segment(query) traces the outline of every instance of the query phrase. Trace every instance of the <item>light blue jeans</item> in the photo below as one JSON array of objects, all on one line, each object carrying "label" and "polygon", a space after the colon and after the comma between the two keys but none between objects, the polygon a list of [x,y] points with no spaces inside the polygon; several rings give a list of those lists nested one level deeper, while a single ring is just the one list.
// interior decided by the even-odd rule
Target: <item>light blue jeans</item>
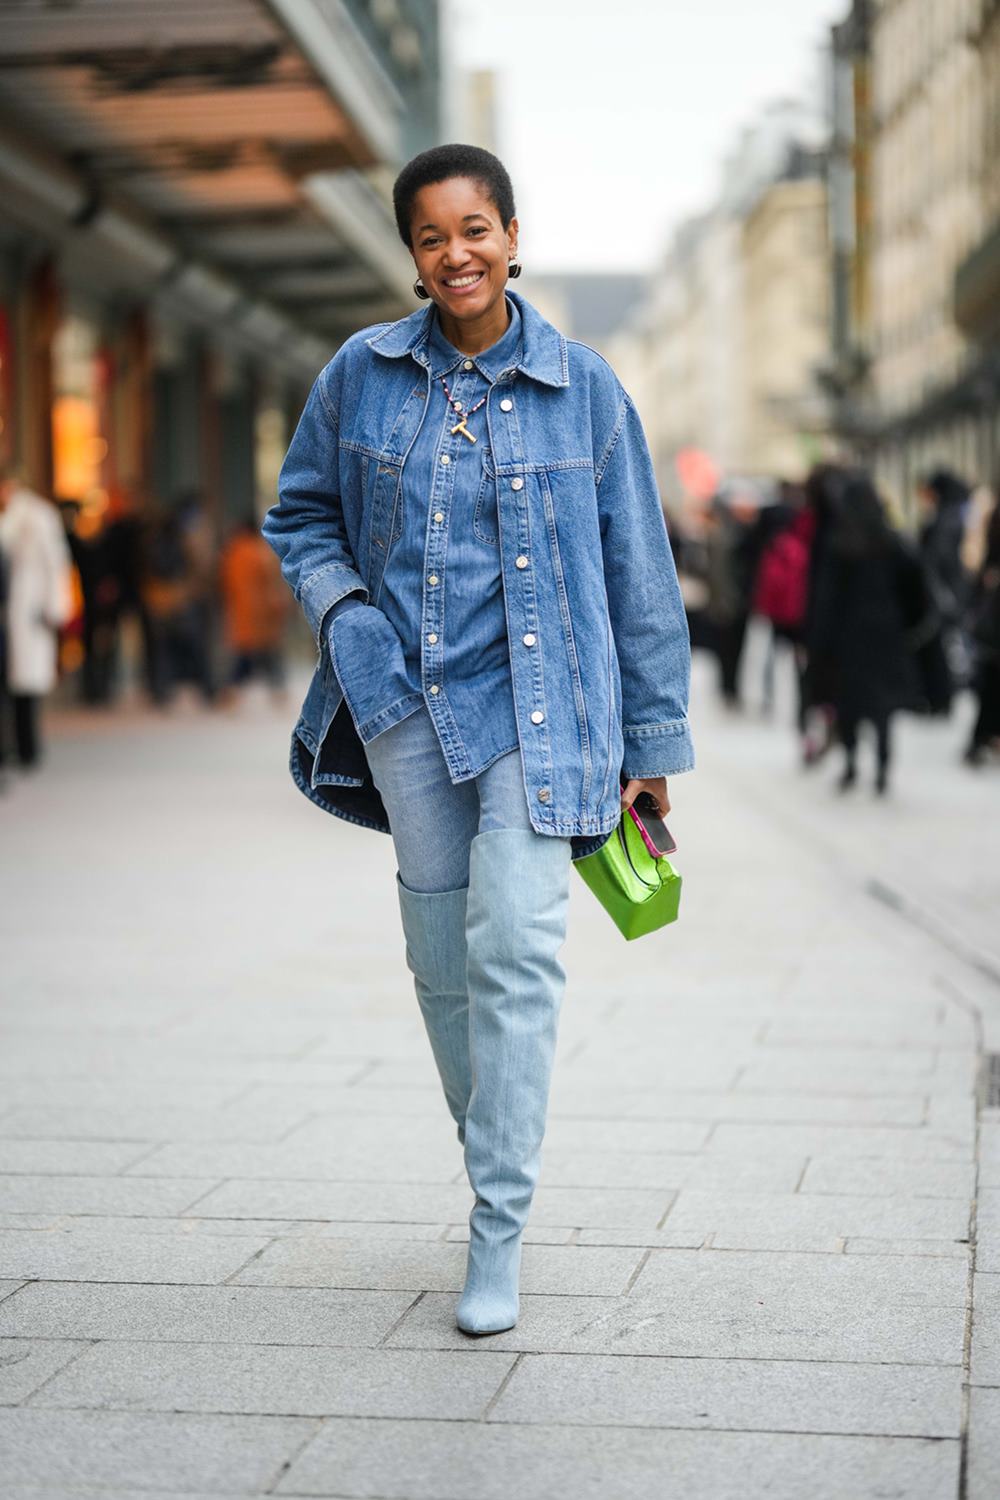
[{"label": "light blue jeans", "polygon": [[[476,834],[499,829],[533,832],[529,818],[519,749],[503,754],[474,779],[452,783],[427,707],[422,707],[366,744],[365,753],[390,821],[400,880],[411,892],[445,892],[468,885],[470,844]],[[535,834],[540,843],[565,845],[567,862],[570,858],[570,840]]]}]

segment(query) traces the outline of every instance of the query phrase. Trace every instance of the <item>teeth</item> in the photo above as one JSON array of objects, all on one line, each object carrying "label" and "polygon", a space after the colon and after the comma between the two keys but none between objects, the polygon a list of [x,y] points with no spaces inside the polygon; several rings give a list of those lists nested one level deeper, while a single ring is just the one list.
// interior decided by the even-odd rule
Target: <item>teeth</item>
[{"label": "teeth", "polygon": [[446,280],[445,284],[451,287],[461,287],[473,284],[480,279],[483,273],[476,273],[476,274],[458,278]]}]

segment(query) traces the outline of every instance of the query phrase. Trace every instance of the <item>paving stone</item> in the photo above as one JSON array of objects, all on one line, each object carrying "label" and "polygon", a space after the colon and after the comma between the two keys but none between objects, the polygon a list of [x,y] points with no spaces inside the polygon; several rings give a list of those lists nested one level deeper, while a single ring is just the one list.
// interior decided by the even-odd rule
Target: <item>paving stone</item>
[{"label": "paving stone", "polygon": [[961,1260],[967,1262],[969,1254],[969,1242],[967,1238],[959,1238],[948,1240],[926,1239],[872,1239],[861,1237],[849,1237],[844,1241],[843,1252],[849,1255],[886,1255],[942,1257]]},{"label": "paving stone", "polygon": [[926,1161],[943,1160],[969,1161],[971,1157],[970,1143],[963,1139],[920,1127],[906,1128],[836,1126],[827,1127],[792,1124],[777,1126],[722,1122],[714,1131],[708,1149],[749,1154],[777,1151],[790,1155],[833,1158],[883,1158]]},{"label": "paving stone", "polygon": [[102,1285],[63,1283],[31,1283],[0,1305],[0,1335],[46,1338],[177,1341],[289,1345],[372,1346],[380,1342],[415,1299],[411,1292],[295,1289],[245,1286],[203,1287],[159,1285]]},{"label": "paving stone", "polygon": [[183,1211],[214,1186],[214,1180],[154,1179],[90,1176],[14,1176],[0,1177],[0,1201],[8,1212],[62,1212],[86,1214],[169,1214]]},{"label": "paving stone", "polygon": [[345,1141],[338,1146],[303,1145],[293,1137],[279,1144],[167,1144],[138,1162],[135,1173],[144,1177],[223,1178],[376,1182],[448,1183],[462,1167],[461,1148],[456,1140],[433,1150],[408,1135],[403,1121],[361,1144]]},{"label": "paving stone", "polygon": [[980,1188],[977,1197],[976,1226],[976,1266],[978,1271],[989,1273],[1000,1272],[1000,1188]]},{"label": "paving stone", "polygon": [[970,1392],[968,1452],[968,1465],[965,1500],[995,1500],[1000,1491],[1000,1389],[973,1388]]},{"label": "paving stone", "polygon": [[296,1221],[203,1219],[192,1217],[114,1216],[75,1214],[0,1214],[0,1231],[44,1231],[48,1232],[79,1231],[108,1236],[157,1235],[188,1238],[201,1236],[252,1239],[269,1239],[281,1234],[320,1233],[323,1226]]},{"label": "paving stone", "polygon": [[974,1280],[972,1348],[971,1357],[971,1380],[973,1384],[1000,1386],[1000,1275],[976,1272]]},{"label": "paving stone", "polygon": [[134,1494],[146,1491],[151,1476],[161,1486],[226,1493],[252,1493],[269,1489],[284,1465],[318,1428],[315,1419],[280,1417],[169,1415],[136,1413],[55,1411],[23,1408],[0,1411],[0,1451],[4,1456],[5,1482],[43,1485],[123,1487]]},{"label": "paving stone", "polygon": [[793,1191],[802,1177],[806,1158],[788,1157],[723,1156],[706,1152],[685,1154],[623,1151],[563,1151],[546,1144],[543,1153],[541,1180],[545,1186],[609,1186],[665,1189],[671,1191],[686,1186],[730,1186],[736,1190]]},{"label": "paving stone", "polygon": [[[464,1285],[467,1253],[464,1245],[454,1244],[355,1241],[343,1239],[291,1239],[275,1243],[249,1264],[235,1280],[242,1285],[322,1286],[368,1289],[452,1290],[459,1293]],[[626,1248],[590,1248],[529,1244],[523,1247],[521,1285],[526,1292],[604,1296],[624,1293],[641,1257],[637,1250]]]},{"label": "paving stone", "polygon": [[35,1279],[106,1282],[129,1282],[218,1283],[228,1278],[269,1242],[267,1238],[209,1237],[205,1235],[173,1236],[140,1234],[124,1235],[86,1229],[55,1231],[0,1231],[0,1271],[7,1275]]},{"label": "paving stone", "polygon": [[975,1189],[975,1169],[971,1164],[937,1161],[915,1162],[898,1160],[821,1157],[809,1162],[799,1188],[801,1194],[912,1196],[916,1198],[942,1198],[970,1200]]},{"label": "paving stone", "polygon": [[439,1224],[459,1221],[467,1217],[474,1201],[468,1185],[300,1182],[269,1180],[248,1181],[240,1179],[220,1184],[198,1201],[194,1210],[198,1217],[267,1218],[329,1221],[334,1220],[410,1222]]},{"label": "paving stone", "polygon": [[13,1110],[0,1121],[0,1139],[9,1140],[20,1138],[111,1142],[148,1143],[189,1141],[222,1143],[231,1141],[268,1142],[279,1140],[305,1119],[308,1110],[294,1101],[294,1091],[289,1090],[289,1104],[252,1107],[242,1105],[210,1110],[144,1102],[134,1099],[110,1105],[91,1104],[26,1106]]},{"label": "paving stone", "polygon": [[883,1125],[918,1125],[924,1120],[925,1096],[920,1093],[868,1097],[862,1095],[811,1094],[795,1092],[756,1093],[738,1089],[725,1093],[664,1093],[660,1090],[633,1092],[624,1099],[627,1118],[697,1119],[773,1123]]},{"label": "paving stone", "polygon": [[979,1183],[981,1187],[1000,1188],[1000,1121],[994,1122],[985,1119],[980,1126],[979,1151]]},{"label": "paving stone", "polygon": [[148,1146],[134,1141],[127,1142],[55,1140],[13,1140],[0,1138],[0,1174],[59,1174],[112,1175],[118,1173],[148,1154]]},{"label": "paving stone", "polygon": [[872,1239],[910,1237],[949,1240],[967,1237],[969,1213],[967,1200],[836,1196],[832,1195],[707,1193],[683,1188],[670,1211],[663,1228],[701,1235],[699,1243],[712,1236],[712,1248],[839,1251],[844,1238],[856,1232]]},{"label": "paving stone", "polygon": [[509,1500],[513,1474],[519,1500],[550,1500],[553,1495],[572,1495],[575,1500],[630,1500],[663,1493],[667,1475],[671,1494],[727,1500],[766,1495],[769,1500],[843,1500],[882,1500],[891,1494],[911,1500],[953,1500],[958,1473],[959,1444],[908,1439],[811,1436],[784,1434],[711,1433],[434,1422],[375,1422],[355,1419],[331,1419],[295,1461],[276,1489],[277,1495],[374,1496],[400,1500]]},{"label": "paving stone", "polygon": [[907,1436],[960,1437],[962,1371],[921,1366],[834,1364],[811,1361],[791,1361],[642,1358],[622,1356],[528,1355],[523,1359],[491,1411],[491,1420],[520,1423],[563,1423],[586,1426],[613,1425]]},{"label": "paving stone", "polygon": [[78,1354],[87,1349],[87,1343],[68,1340],[47,1340],[43,1341],[13,1338],[0,1338],[0,1405],[15,1405],[27,1398]]},{"label": "paving stone", "polygon": [[359,1350],[251,1345],[96,1344],[34,1398],[32,1405],[59,1408],[291,1415],[345,1415],[473,1420],[480,1418],[514,1363],[515,1355],[478,1349],[475,1358],[460,1352],[397,1350]]}]

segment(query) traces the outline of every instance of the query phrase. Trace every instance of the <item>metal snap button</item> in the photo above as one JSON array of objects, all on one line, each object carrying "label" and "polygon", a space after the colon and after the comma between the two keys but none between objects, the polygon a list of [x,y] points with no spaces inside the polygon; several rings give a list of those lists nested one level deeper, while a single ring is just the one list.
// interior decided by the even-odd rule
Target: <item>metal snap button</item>
[{"label": "metal snap button", "polygon": [[532,723],[537,724],[541,724],[544,720],[545,714],[541,711],[537,710],[532,712],[530,716]]},{"label": "metal snap button", "polygon": [[435,695],[439,693],[440,689],[439,685],[433,684],[429,688],[430,693]]},{"label": "metal snap button", "polygon": [[444,517],[444,513],[439,511],[434,513],[434,520],[439,523],[443,521]]},{"label": "metal snap button", "polygon": [[436,644],[438,641],[438,635],[435,633],[429,633],[427,637],[428,643],[432,644]]},{"label": "metal snap button", "polygon": [[511,488],[515,491],[520,491],[523,487],[524,480],[518,476],[511,480]]},{"label": "metal snap button", "polygon": [[438,575],[433,574],[428,576],[428,583],[433,586],[435,586],[439,583],[439,579]]},{"label": "metal snap button", "polygon": [[440,456],[440,462],[442,465],[446,465],[450,464],[451,460],[450,456],[446,453]]},{"label": "metal snap button", "polygon": [[466,370],[471,370],[473,367],[473,360],[466,359],[463,363],[463,368]]},{"label": "metal snap button", "polygon": [[523,644],[530,647],[536,644],[536,636],[531,633],[526,633],[523,637]]},{"label": "metal snap button", "polygon": [[505,399],[500,402],[501,411],[508,412],[513,409],[513,402],[509,399]]},{"label": "metal snap button", "polygon": [[522,569],[528,567],[528,557],[521,555],[515,559],[515,564],[517,568]]},{"label": "metal snap button", "polygon": [[543,787],[537,791],[537,798],[539,801],[544,803],[549,801],[551,796],[551,792],[549,788]]}]

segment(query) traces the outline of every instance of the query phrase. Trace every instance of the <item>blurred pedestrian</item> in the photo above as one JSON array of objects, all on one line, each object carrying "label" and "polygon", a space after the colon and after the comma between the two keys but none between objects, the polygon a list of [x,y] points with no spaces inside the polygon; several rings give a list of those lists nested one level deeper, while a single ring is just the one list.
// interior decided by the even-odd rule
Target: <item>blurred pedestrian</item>
[{"label": "blurred pedestrian", "polygon": [[172,510],[151,522],[146,539],[143,572],[142,598],[148,624],[150,694],[158,705],[167,706],[180,682],[194,683],[208,704],[215,700],[215,681],[211,656],[211,622],[213,569],[210,536],[200,504],[196,496],[185,496]]},{"label": "blurred pedestrian", "polygon": [[986,530],[984,555],[975,581],[969,615],[970,632],[975,658],[973,687],[977,702],[977,716],[964,757],[968,765],[980,765],[986,751],[1000,736],[1000,502],[994,504]]},{"label": "blurred pedestrian", "polygon": [[755,541],[753,526],[757,513],[755,508],[734,504],[718,495],[711,503],[706,518],[706,546],[708,598],[706,613],[710,624],[719,670],[719,685],[723,700],[728,707],[737,708],[740,702],[740,670],[750,609],[755,559]]},{"label": "blurred pedestrian", "polygon": [[799,647],[801,682],[800,728],[802,760],[806,768],[818,764],[828,752],[836,738],[836,716],[833,700],[832,665],[822,648],[816,627],[817,587],[847,471],[837,464],[824,463],[813,467],[805,483],[805,502],[809,520],[809,547],[805,607]]},{"label": "blurred pedestrian", "polygon": [[220,580],[225,619],[226,642],[231,656],[228,690],[239,689],[257,676],[265,680],[277,696],[282,696],[285,680],[283,645],[290,603],[275,554],[261,536],[257,520],[251,514],[238,526],[224,548],[220,561]]},{"label": "blurred pedestrian", "polygon": [[845,790],[855,783],[859,727],[866,722],[874,728],[876,743],[876,791],[887,791],[891,754],[891,720],[900,708],[917,708],[920,698],[919,680],[909,635],[926,617],[930,602],[922,568],[912,548],[891,528],[870,478],[859,470],[843,476],[816,580],[816,594],[808,644],[811,663],[818,668],[835,713],[838,735],[846,753],[840,787]]},{"label": "blurred pedestrian", "polygon": [[[36,766],[41,756],[40,704],[57,682],[59,632],[73,610],[71,559],[63,525],[55,506],[22,483],[16,476],[6,470],[0,477],[0,544],[6,565],[5,643],[5,676],[8,704],[13,720],[14,746],[18,762],[25,768]],[[0,719],[0,762],[6,758],[7,726]]]},{"label": "blurred pedestrian", "polygon": [[927,514],[919,534],[919,546],[940,624],[943,650],[951,680],[950,686],[965,686],[971,674],[971,653],[965,633],[965,617],[971,594],[972,579],[964,564],[963,553],[971,492],[969,486],[949,468],[938,468],[926,474],[919,487],[919,493]]},{"label": "blurred pedestrian", "polygon": [[808,599],[811,542],[815,523],[814,513],[805,503],[804,495],[793,485],[782,482],[780,502],[762,507],[758,524],[758,556],[753,587],[752,608],[754,613],[769,624],[771,632],[764,663],[762,704],[765,714],[773,709],[776,661],[779,649],[791,649],[795,663],[798,690],[796,721],[802,733],[805,727],[804,660],[802,638]]},{"label": "blurred pedestrian", "polygon": [[565,937],[571,861],[600,848],[641,793],[668,811],[666,777],[693,765],[687,716],[690,643],[651,458],[635,407],[604,359],[559,333],[507,280],[520,274],[513,189],[498,158],[476,147],[448,144],[423,153],[404,167],[393,188],[397,227],[418,271],[415,292],[428,307],[350,337],[315,383],[281,471],[279,494],[263,528],[308,619],[321,655],[293,740],[292,769],[305,794],[353,823],[392,833],[398,866],[396,882],[409,965],[473,1190],[466,1281],[457,1309],[457,1326],[470,1335],[501,1332],[516,1323],[522,1236],[537,1178],[565,974],[557,956]]}]

